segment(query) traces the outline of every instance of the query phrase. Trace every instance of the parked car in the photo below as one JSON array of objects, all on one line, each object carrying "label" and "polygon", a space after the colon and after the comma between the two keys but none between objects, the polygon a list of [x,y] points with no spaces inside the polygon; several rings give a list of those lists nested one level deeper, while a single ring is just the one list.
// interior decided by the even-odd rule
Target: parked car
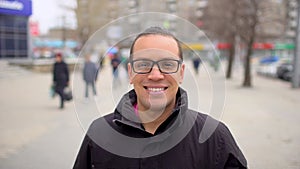
[{"label": "parked car", "polygon": [[276,62],[280,60],[279,56],[270,56],[266,57],[260,59],[260,64],[268,64]]},{"label": "parked car", "polygon": [[278,78],[285,80],[290,81],[292,77],[293,68],[293,64],[289,62],[285,62],[287,63],[283,63],[277,67],[277,69],[276,73]]},{"label": "parked car", "polygon": [[276,71],[278,66],[281,62],[280,58],[277,56],[267,56],[269,57],[264,57],[260,59],[259,64],[256,70],[258,74],[266,76],[276,77]]}]

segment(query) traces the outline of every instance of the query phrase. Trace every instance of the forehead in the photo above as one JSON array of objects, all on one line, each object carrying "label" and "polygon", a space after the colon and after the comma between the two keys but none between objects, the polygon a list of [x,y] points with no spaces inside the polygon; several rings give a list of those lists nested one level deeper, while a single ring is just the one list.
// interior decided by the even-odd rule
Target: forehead
[{"label": "forehead", "polygon": [[179,55],[179,51],[178,46],[176,40],[171,37],[167,36],[159,35],[145,35],[147,36],[143,36],[136,40],[133,50],[133,56],[134,58],[138,56],[140,56],[141,52],[145,56],[144,54],[149,53],[147,54],[156,53],[160,53],[160,55],[155,55],[158,56],[165,56],[175,58],[180,58]]}]

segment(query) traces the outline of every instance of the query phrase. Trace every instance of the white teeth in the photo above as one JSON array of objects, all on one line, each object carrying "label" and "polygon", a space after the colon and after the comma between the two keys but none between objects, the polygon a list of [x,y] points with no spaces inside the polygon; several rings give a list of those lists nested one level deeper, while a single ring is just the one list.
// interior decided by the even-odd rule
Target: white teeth
[{"label": "white teeth", "polygon": [[147,89],[153,92],[159,92],[164,90],[164,88],[149,88]]}]

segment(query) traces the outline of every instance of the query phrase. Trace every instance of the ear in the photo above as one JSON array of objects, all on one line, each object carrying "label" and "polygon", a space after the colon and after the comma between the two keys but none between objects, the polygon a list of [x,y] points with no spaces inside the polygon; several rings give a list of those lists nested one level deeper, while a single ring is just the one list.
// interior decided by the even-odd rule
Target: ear
[{"label": "ear", "polygon": [[130,80],[130,84],[132,84],[133,74],[132,68],[130,63],[127,64],[127,65],[129,80]]},{"label": "ear", "polygon": [[180,76],[179,83],[181,84],[183,81],[185,69],[185,65],[183,62],[182,64],[179,71],[180,71]]}]

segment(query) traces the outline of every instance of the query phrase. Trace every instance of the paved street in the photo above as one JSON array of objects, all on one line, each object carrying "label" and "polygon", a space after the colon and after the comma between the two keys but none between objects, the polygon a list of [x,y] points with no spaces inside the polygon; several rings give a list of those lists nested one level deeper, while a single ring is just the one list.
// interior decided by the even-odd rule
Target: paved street
[{"label": "paved street", "polygon": [[[103,115],[98,112],[110,112],[122,93],[131,88],[127,84],[124,70],[120,72],[122,77],[121,82],[122,86],[112,86],[111,69],[107,65],[100,73],[97,83],[98,97],[87,100],[83,99],[84,92],[81,72],[77,71],[72,73],[74,100],[66,104],[66,108],[62,110],[58,109],[59,102],[58,97],[50,98],[49,89],[52,80],[50,73],[35,73],[18,67],[6,65],[5,61],[1,61],[0,84],[1,95],[0,100],[0,169],[66,169],[71,168],[83,137],[85,130],[93,119]],[[300,89],[291,89],[290,84],[279,80],[253,75],[253,88],[241,88],[241,69],[235,69],[232,80],[227,80],[225,93],[226,97],[224,111],[220,120],[225,122],[232,132],[245,155],[251,169],[300,169],[300,164],[300,103]],[[186,75],[187,82],[183,84],[189,90],[194,82],[198,85],[200,109],[205,112],[209,111],[212,98],[210,79],[203,66],[200,73],[196,75],[190,70]],[[220,73],[215,77],[220,79]]]}]

